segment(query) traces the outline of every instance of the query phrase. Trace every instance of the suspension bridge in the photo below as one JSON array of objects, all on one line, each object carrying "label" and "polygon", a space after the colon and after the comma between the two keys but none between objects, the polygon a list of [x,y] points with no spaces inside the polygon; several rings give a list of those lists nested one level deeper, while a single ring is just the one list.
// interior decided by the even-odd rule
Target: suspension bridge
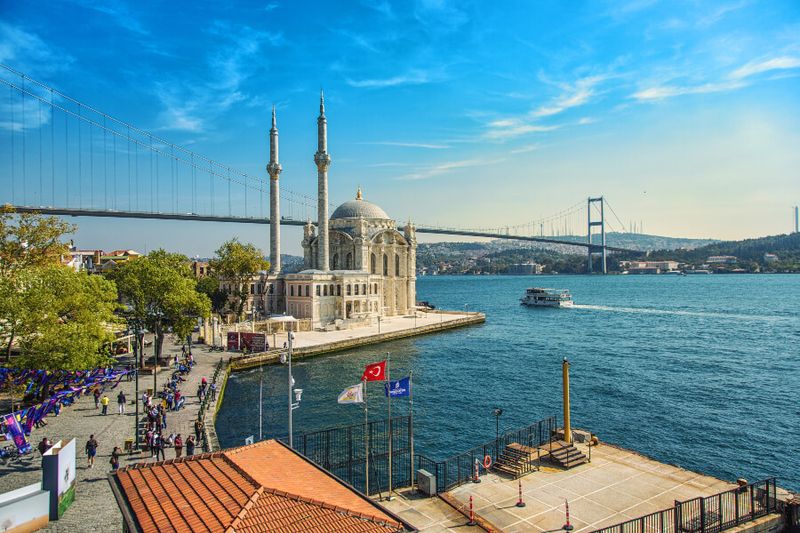
[{"label": "suspension bridge", "polygon": [[[59,216],[178,220],[255,224],[269,224],[269,176],[255,176],[175,144],[67,95],[8,66],[0,65],[0,103],[0,141],[2,188],[0,202],[20,212],[37,212]],[[584,200],[551,215],[513,225],[477,228],[446,227],[429,224],[416,224],[417,233],[523,241],[586,248],[590,272],[595,254],[601,257],[600,271],[606,272],[606,253],[636,251],[607,245],[606,229],[622,233],[627,229],[605,197]],[[317,198],[281,187],[282,225],[303,226],[317,211]],[[585,225],[586,234],[578,241],[573,230]],[[606,208],[612,212],[614,222],[605,215]]]}]

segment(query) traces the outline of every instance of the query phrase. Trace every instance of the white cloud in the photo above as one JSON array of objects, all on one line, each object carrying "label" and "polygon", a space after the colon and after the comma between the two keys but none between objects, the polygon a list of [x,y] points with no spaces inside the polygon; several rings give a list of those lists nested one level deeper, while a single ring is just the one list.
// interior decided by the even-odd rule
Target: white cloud
[{"label": "white cloud", "polygon": [[520,154],[535,151],[541,148],[541,144],[531,144],[517,148],[510,151],[511,154]]},{"label": "white cloud", "polygon": [[141,35],[148,35],[151,33],[143,27],[139,21],[130,11],[127,5],[123,2],[119,0],[105,0],[101,2],[94,2],[82,0],[71,0],[76,4],[86,9],[92,10],[109,16],[117,25],[134,33]]},{"label": "white cloud", "polygon": [[378,145],[390,146],[403,147],[413,148],[436,149],[446,149],[450,146],[443,144],[420,143],[406,142],[382,141],[376,141],[374,142],[366,142],[361,144]]},{"label": "white cloud", "polygon": [[30,75],[52,74],[54,72],[68,69],[73,61],[72,57],[50,47],[37,35],[16,26],[0,21],[0,63],[9,65]]},{"label": "white cloud", "polygon": [[661,100],[677,96],[692,94],[703,94],[728,91],[744,87],[744,83],[737,81],[726,81],[724,82],[712,83],[690,86],[685,86],[669,85],[652,87],[633,94],[631,97],[641,102]]},{"label": "white cloud", "polygon": [[556,99],[551,103],[534,110],[531,114],[532,117],[546,117],[561,113],[571,108],[581,106],[587,103],[595,94],[594,87],[606,78],[599,75],[580,79],[570,86],[564,86],[565,93]]},{"label": "white cloud", "polygon": [[483,159],[467,159],[440,163],[424,168],[417,172],[398,177],[399,180],[408,180],[413,181],[427,179],[444,174],[450,173],[455,170],[466,168],[482,166],[493,164],[503,161],[503,159],[495,159],[491,160]]},{"label": "white cloud", "polygon": [[386,78],[367,79],[355,80],[347,77],[346,81],[350,86],[358,88],[383,88],[404,85],[417,85],[429,83],[435,81],[433,76],[429,72],[415,69],[404,74]]},{"label": "white cloud", "polygon": [[800,68],[800,58],[787,56],[783,56],[765,60],[750,62],[731,73],[730,77],[734,79],[743,79],[754,75],[773,70],[782,70]]}]

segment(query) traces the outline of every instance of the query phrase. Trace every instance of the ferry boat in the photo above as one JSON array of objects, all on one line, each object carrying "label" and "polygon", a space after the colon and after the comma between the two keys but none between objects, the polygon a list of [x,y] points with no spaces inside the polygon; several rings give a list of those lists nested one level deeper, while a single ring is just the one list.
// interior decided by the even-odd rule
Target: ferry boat
[{"label": "ferry boat", "polygon": [[527,288],[525,295],[520,299],[521,305],[540,307],[573,307],[573,302],[568,290],[562,289],[532,288]]}]

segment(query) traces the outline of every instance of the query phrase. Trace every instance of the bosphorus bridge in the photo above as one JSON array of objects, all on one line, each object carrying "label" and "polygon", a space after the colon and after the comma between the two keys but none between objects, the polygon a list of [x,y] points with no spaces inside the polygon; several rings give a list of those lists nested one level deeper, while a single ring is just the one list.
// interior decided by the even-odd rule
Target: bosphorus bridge
[{"label": "bosphorus bridge", "polygon": [[[6,94],[0,94],[0,170],[3,184],[0,203],[11,206],[16,212],[36,212],[60,216],[179,220],[258,224],[269,224],[269,177],[252,175],[168,141],[67,95],[8,66],[0,64],[0,90],[5,89]],[[416,224],[417,233],[522,241],[586,248],[591,272],[593,255],[602,256],[600,270],[605,272],[606,253],[636,251],[606,245],[606,229],[620,233],[628,230],[605,197],[585,199],[550,215],[522,223],[492,227],[451,227],[429,224]],[[280,197],[285,215],[281,217],[281,225],[303,226],[316,211],[316,198],[281,187]],[[584,233],[572,229],[585,228]],[[614,218],[607,217],[606,208]]]}]

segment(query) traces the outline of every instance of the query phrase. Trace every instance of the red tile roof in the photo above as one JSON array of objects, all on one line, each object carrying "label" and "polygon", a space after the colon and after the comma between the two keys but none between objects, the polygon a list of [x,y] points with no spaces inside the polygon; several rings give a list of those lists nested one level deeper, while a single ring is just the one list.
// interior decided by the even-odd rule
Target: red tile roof
[{"label": "red tile roof", "polygon": [[240,448],[151,464],[141,464],[124,468],[110,475],[110,481],[130,529],[147,533],[196,531],[217,532],[305,531],[384,532],[404,530],[404,526],[380,507],[281,443],[271,440]]}]

